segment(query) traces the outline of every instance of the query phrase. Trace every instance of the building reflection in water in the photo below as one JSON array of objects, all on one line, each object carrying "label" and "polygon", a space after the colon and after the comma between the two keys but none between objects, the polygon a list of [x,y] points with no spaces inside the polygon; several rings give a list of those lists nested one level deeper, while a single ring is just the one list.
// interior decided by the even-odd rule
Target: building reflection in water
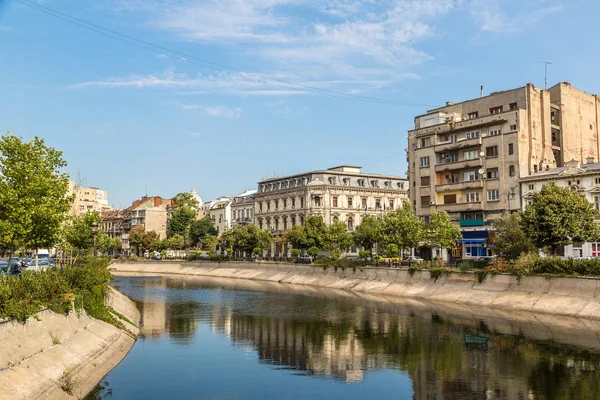
[{"label": "building reflection in water", "polygon": [[[416,310],[398,305],[332,297],[305,296],[297,293],[275,293],[225,289],[203,283],[185,282],[163,278],[148,278],[133,292],[124,291],[137,301],[142,315],[142,331],[147,337],[156,338],[167,335],[178,344],[190,344],[201,324],[209,324],[212,334],[229,336],[236,348],[257,353],[261,362],[298,371],[298,373],[349,382],[361,381],[369,371],[395,370],[408,374],[413,384],[414,400],[442,399],[524,399],[551,398],[555,399],[594,398],[600,391],[600,358],[596,352],[548,341],[533,340],[520,335],[499,334],[484,323],[474,324],[470,319],[462,320],[459,316],[449,321],[432,310]],[[569,336],[562,331],[552,336]],[[596,333],[591,333],[590,338],[597,341]],[[589,343],[584,336],[580,344]]]}]

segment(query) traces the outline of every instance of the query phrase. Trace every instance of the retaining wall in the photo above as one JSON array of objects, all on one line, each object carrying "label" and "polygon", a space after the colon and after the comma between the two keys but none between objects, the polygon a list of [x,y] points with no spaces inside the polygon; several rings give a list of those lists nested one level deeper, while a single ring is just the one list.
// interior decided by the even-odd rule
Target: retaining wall
[{"label": "retaining wall", "polygon": [[600,319],[600,280],[595,278],[523,277],[519,278],[508,274],[488,274],[482,282],[478,282],[478,277],[472,273],[457,273],[443,274],[436,279],[432,279],[428,270],[410,272],[406,269],[374,268],[327,268],[305,265],[240,262],[216,263],[172,263],[150,262],[113,263],[114,270],[121,273],[174,274],[257,280],[264,281],[315,286],[389,296],[404,297],[450,303],[508,310],[515,310],[587,318]]},{"label": "retaining wall", "polygon": [[[44,310],[31,318],[24,324],[11,320],[0,320],[0,400],[33,399],[69,399],[82,398],[93,389],[104,376],[120,363],[135,343],[135,337],[139,332],[137,327],[125,321],[121,321],[128,331],[122,330],[110,324],[92,318],[84,313],[72,312],[67,316],[57,314],[48,310]],[[134,304],[125,296],[111,288],[108,298],[108,304],[130,321],[139,324],[140,316]],[[68,395],[64,388],[73,393]]]}]

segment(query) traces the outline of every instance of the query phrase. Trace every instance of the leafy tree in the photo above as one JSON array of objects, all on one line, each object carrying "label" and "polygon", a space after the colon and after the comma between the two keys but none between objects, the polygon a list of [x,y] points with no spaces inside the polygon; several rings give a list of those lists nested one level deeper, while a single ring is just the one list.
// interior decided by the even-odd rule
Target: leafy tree
[{"label": "leafy tree", "polygon": [[324,243],[325,249],[332,251],[341,252],[348,250],[353,244],[352,235],[348,232],[346,224],[340,221],[335,221],[331,226],[327,228]]},{"label": "leafy tree", "polygon": [[207,216],[201,219],[193,221],[190,226],[190,242],[194,245],[200,242],[201,239],[207,235],[217,236],[217,231],[212,224],[212,222],[209,216]]},{"label": "leafy tree", "polygon": [[302,252],[298,249],[295,248],[291,250],[291,254],[293,258],[298,258]]},{"label": "leafy tree", "polygon": [[97,233],[96,242],[96,248],[99,252],[107,254],[114,254],[120,250],[122,246],[120,239],[116,238],[111,238],[104,232],[102,231]]},{"label": "leafy tree", "polygon": [[384,215],[381,220],[381,235],[380,244],[386,246],[392,243],[397,244],[402,251],[409,248],[416,247],[420,244],[423,237],[423,224],[421,220],[413,214],[412,208],[408,202],[399,208]]},{"label": "leafy tree", "polygon": [[431,214],[429,223],[424,225],[424,239],[425,245],[431,248],[436,248],[441,250],[444,248],[451,248],[455,247],[457,242],[462,236],[460,229],[458,226],[451,222],[449,215],[445,212],[435,212]]},{"label": "leafy tree", "polygon": [[355,244],[362,247],[366,250],[371,251],[376,243],[380,240],[381,234],[381,225],[380,220],[373,216],[369,215],[365,215],[361,220],[361,222],[356,228],[353,234],[353,237]]},{"label": "leafy tree", "polygon": [[172,208],[171,217],[167,229],[167,236],[170,238],[177,234],[181,235],[185,239],[190,237],[190,227],[195,220],[199,209],[199,202],[189,193],[184,192],[178,194],[172,199],[171,208]]},{"label": "leafy tree", "polygon": [[309,248],[308,247],[307,253],[314,258],[315,257],[319,254],[320,250],[318,247],[314,246],[313,246]]},{"label": "leafy tree", "polygon": [[206,235],[201,239],[202,247],[204,250],[209,251],[213,249],[218,243],[218,238],[214,235]]},{"label": "leafy tree", "polygon": [[129,235],[129,241],[130,247],[135,249],[135,252],[139,255],[143,250],[143,243],[145,235],[144,227],[140,225],[136,225],[130,230]]},{"label": "leafy tree", "polygon": [[59,242],[62,224],[66,221],[73,197],[68,195],[68,177],[62,170],[66,165],[61,152],[46,145],[43,139],[36,137],[29,142],[25,142],[19,137],[7,133],[0,138],[0,246],[9,253],[9,258],[12,258],[13,252],[20,248],[52,247]]},{"label": "leafy tree", "polygon": [[323,220],[321,216],[311,216],[306,218],[304,227],[306,232],[307,244],[310,247],[314,246],[320,249],[325,249],[326,238],[328,230],[326,225]]},{"label": "leafy tree", "polygon": [[92,226],[97,225],[103,220],[95,210],[94,212],[89,212],[83,215],[71,217],[63,228],[63,236],[66,243],[69,248],[75,251],[75,259],[77,259],[81,253],[88,253],[94,246],[94,237],[96,234],[96,243],[97,247],[103,250],[105,246],[108,246],[108,237],[105,233],[101,232],[94,233]]},{"label": "leafy tree", "polygon": [[393,243],[391,243],[387,245],[385,249],[385,256],[391,258],[398,257],[399,251],[399,246]]},{"label": "leafy tree", "polygon": [[144,233],[142,240],[141,248],[142,252],[152,250],[154,251],[159,249],[160,243],[160,238],[158,234],[154,231],[148,231]]},{"label": "leafy tree", "polygon": [[555,254],[557,246],[567,245],[576,242],[596,241],[600,236],[599,228],[594,221],[595,211],[591,203],[577,193],[551,184],[544,185],[540,192],[533,194],[532,204],[527,206],[523,215],[521,224],[525,233],[532,241],[537,248],[549,248],[551,253]]},{"label": "leafy tree", "polygon": [[184,240],[183,236],[177,234],[166,240],[167,248],[168,248],[176,250],[180,250],[184,248]]},{"label": "leafy tree", "polygon": [[309,246],[305,228],[301,225],[293,225],[285,234],[287,242],[291,244],[293,248],[300,249],[305,249]]},{"label": "leafy tree", "polygon": [[266,230],[262,230],[251,223],[250,225],[237,225],[223,233],[221,237],[226,247],[232,247],[234,251],[241,251],[251,253],[254,248],[259,248],[264,249],[270,246],[273,241],[273,235]]},{"label": "leafy tree", "polygon": [[514,214],[505,215],[501,218],[493,221],[493,226],[495,230],[495,236],[493,244],[493,249],[495,254],[509,260],[516,260],[522,254],[535,252],[536,248],[529,237],[524,232],[521,225],[522,221],[522,213],[512,213]]}]

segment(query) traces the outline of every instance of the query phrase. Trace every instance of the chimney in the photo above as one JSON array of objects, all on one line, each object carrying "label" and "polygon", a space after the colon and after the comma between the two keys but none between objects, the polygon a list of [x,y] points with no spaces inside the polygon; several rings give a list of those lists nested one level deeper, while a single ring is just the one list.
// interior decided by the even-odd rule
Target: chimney
[{"label": "chimney", "polygon": [[593,164],[595,161],[594,157],[590,156],[589,155],[586,159],[586,164]]}]

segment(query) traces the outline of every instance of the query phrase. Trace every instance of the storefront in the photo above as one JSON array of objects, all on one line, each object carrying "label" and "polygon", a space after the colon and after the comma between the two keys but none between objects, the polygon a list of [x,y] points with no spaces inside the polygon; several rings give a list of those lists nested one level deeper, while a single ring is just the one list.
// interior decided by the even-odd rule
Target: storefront
[{"label": "storefront", "polygon": [[462,243],[462,252],[463,258],[474,258],[487,256],[490,254],[489,247],[490,247],[489,240],[489,232],[486,230],[477,230],[475,231],[462,231],[463,238],[458,241]]}]

